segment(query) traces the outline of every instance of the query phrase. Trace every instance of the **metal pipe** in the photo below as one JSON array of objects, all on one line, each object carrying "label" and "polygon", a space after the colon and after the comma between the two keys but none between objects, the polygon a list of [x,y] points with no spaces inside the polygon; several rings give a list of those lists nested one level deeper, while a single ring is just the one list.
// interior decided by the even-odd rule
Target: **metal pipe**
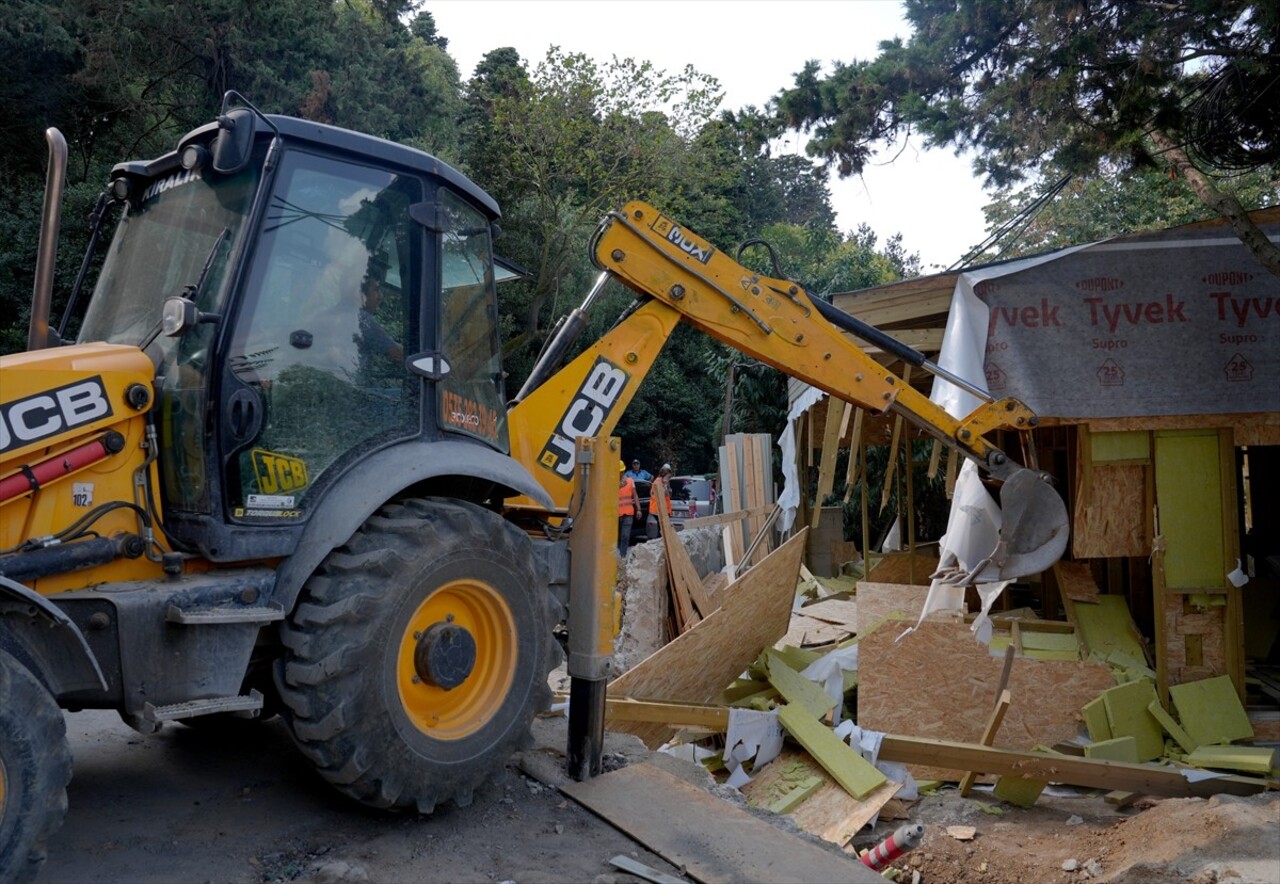
[{"label": "metal pipe", "polygon": [[58,129],[51,127],[45,133],[49,148],[49,158],[40,232],[27,347],[28,350],[39,350],[49,347],[49,322],[62,202],[66,179],[67,147],[65,139]]},{"label": "metal pipe", "polygon": [[511,401],[510,406],[521,402],[548,379],[560,365],[569,349],[585,328],[587,323],[587,313],[596,298],[604,288],[611,275],[609,271],[602,271],[580,306],[565,316],[556,333],[539,358],[515,398]]}]

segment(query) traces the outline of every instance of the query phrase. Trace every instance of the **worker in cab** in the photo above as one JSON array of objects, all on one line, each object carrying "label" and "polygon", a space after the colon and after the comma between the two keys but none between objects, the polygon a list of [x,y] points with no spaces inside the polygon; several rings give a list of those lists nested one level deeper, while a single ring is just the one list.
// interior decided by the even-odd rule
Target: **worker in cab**
[{"label": "worker in cab", "polygon": [[641,507],[634,480],[626,472],[626,467],[624,463],[619,461],[620,483],[619,490],[618,555],[625,560],[630,544],[630,537],[634,520],[637,514],[641,513]]}]

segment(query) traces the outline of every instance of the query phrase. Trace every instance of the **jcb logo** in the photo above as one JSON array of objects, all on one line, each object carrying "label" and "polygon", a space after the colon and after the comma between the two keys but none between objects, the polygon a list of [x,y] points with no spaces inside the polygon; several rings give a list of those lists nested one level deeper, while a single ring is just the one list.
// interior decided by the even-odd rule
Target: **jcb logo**
[{"label": "jcb logo", "polygon": [[0,405],[0,453],[21,447],[113,414],[101,376],[90,378]]},{"label": "jcb logo", "polygon": [[260,492],[264,494],[285,494],[302,489],[308,484],[309,479],[305,462],[300,459],[260,449],[253,449],[251,453],[255,474]]},{"label": "jcb logo", "polygon": [[605,422],[629,381],[629,374],[603,357],[599,356],[539,456],[539,464],[563,478],[570,478],[574,468],[575,456],[574,439],[579,436],[593,436]]}]

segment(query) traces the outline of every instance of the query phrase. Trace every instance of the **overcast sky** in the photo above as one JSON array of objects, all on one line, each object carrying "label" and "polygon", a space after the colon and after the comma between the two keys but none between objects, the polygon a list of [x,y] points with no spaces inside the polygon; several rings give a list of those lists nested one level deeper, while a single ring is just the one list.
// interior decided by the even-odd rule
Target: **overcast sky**
[{"label": "overcast sky", "polygon": [[[556,0],[427,0],[425,8],[432,13],[465,82],[485,52],[512,45],[532,68],[552,45],[607,61],[613,55],[651,61],[658,68],[677,73],[687,64],[718,79],[725,91],[724,109],[736,109],[749,104],[761,107],[781,89],[788,86],[807,60],[818,59],[828,71],[832,61],[874,58],[879,40],[910,36],[897,0]],[[925,269],[950,265],[985,236],[981,207],[988,201],[967,161],[947,150],[922,151],[917,141],[895,156],[885,153],[859,178],[831,179],[832,200],[841,229],[852,230],[865,220],[883,240],[900,231],[908,250],[920,253]],[[793,136],[790,149],[801,150],[801,140]]]}]

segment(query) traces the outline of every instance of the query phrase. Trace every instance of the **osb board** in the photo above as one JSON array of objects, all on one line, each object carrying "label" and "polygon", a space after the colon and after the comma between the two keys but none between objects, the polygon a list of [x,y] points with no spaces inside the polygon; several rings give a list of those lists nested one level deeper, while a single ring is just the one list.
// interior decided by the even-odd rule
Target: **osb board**
[{"label": "osb board", "polygon": [[740,788],[750,805],[767,808],[807,776],[817,776],[823,783],[815,793],[800,803],[796,810],[789,814],[799,828],[842,847],[902,788],[900,783],[889,781],[861,800],[855,798],[838,785],[817,762],[805,753],[785,750],[776,759],[753,774],[752,780]]},{"label": "osb board", "polygon": [[850,632],[854,630],[857,619],[858,604],[856,600],[840,599],[827,599],[804,606],[800,609],[799,613],[807,617],[847,626]]},{"label": "osb board", "polygon": [[1077,472],[1077,500],[1072,529],[1072,553],[1077,558],[1147,556],[1151,551],[1151,543],[1146,534],[1146,466],[1142,464],[1097,464],[1092,467],[1092,475],[1086,503],[1082,488],[1084,481],[1084,469]]},{"label": "osb board", "polygon": [[848,858],[795,836],[650,764],[632,764],[588,780],[561,786],[564,792],[699,882],[776,881],[884,882],[883,878],[853,858]]},{"label": "osb board", "polygon": [[[859,640],[858,724],[864,728],[907,736],[973,743],[979,742],[989,719],[1004,661],[990,655],[987,648],[974,640],[967,624],[931,619],[896,643],[894,639],[903,631],[897,627],[876,629]],[[1075,738],[1080,729],[1080,708],[1115,684],[1107,664],[1085,661],[1040,660],[1018,656],[1012,663],[1008,686],[1013,701],[992,744],[997,747],[1021,750]],[[959,779],[964,771],[911,768],[916,776],[928,779]]]},{"label": "osb board", "polygon": [[894,615],[898,619],[915,621],[921,612],[928,593],[928,586],[863,581],[856,585],[857,616],[854,624],[858,635],[862,635],[887,617]]},{"label": "osb board", "polygon": [[784,646],[807,647],[829,644],[840,641],[850,636],[853,632],[853,626],[844,626],[808,617],[801,614],[793,614],[786,633],[774,646],[780,647]]},{"label": "osb board", "polygon": [[1229,674],[1226,657],[1226,605],[1210,607],[1200,610],[1190,607],[1187,595],[1168,591],[1164,601],[1164,657],[1169,685],[1176,685]]},{"label": "osb board", "polygon": [[[787,631],[807,529],[802,529],[789,541],[721,592],[719,609],[608,685],[608,694],[644,699],[705,703],[712,700],[766,648],[771,646]],[[659,724],[619,723],[616,729],[630,731],[654,748],[668,738],[672,730]]]},{"label": "osb board", "polygon": [[1060,592],[1063,598],[1075,602],[1098,603],[1099,589],[1088,564],[1083,562],[1060,561],[1053,566],[1055,576],[1058,581]]},{"label": "osb board", "polygon": [[892,553],[885,556],[872,567],[866,579],[880,583],[911,584],[929,586],[930,576],[938,567],[937,557],[916,553]]},{"label": "osb board", "polygon": [[[1089,421],[1089,428],[1095,432],[1111,431],[1196,429],[1207,428],[1231,428],[1236,446],[1271,445],[1280,445],[1280,412],[1264,412],[1266,413],[1137,417],[1127,418],[1097,419]],[[1042,421],[1042,425],[1048,425],[1049,421]]]}]

